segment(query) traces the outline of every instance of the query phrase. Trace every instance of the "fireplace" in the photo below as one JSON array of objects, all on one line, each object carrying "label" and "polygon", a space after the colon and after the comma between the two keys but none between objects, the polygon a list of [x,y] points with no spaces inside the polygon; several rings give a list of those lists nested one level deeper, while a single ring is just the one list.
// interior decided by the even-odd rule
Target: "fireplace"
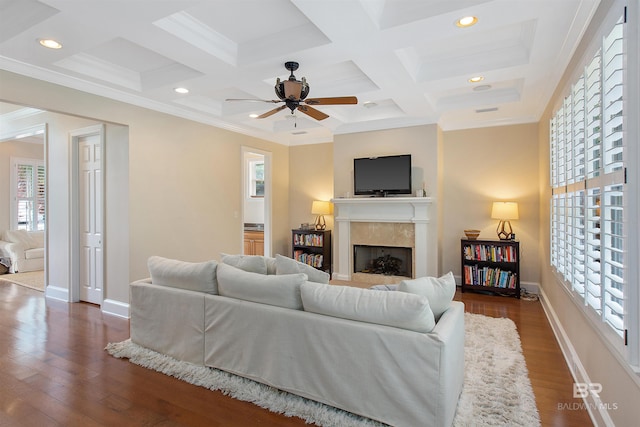
[{"label": "fireplace", "polygon": [[365,245],[353,245],[354,249],[353,257],[354,273],[379,274],[387,276],[395,276],[412,277],[412,248],[408,247],[375,246]]},{"label": "fireplace", "polygon": [[[335,233],[337,238],[334,245],[334,263],[333,279],[360,281],[376,284],[395,283],[408,277],[436,276],[438,259],[437,242],[437,227],[431,216],[433,200],[427,197],[388,197],[386,198],[337,198],[332,200],[335,207]],[[408,258],[411,264],[406,270],[406,276],[398,276],[399,280],[394,276],[379,274],[357,273],[354,264],[355,245],[411,248],[411,254]]]}]

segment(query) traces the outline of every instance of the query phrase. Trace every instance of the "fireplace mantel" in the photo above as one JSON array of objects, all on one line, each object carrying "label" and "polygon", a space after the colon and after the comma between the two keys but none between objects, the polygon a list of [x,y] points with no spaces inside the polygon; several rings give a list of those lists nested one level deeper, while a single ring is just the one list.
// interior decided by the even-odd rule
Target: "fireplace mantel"
[{"label": "fireplace mantel", "polygon": [[416,278],[431,275],[436,275],[437,263],[437,255],[434,224],[431,219],[434,202],[432,198],[426,197],[386,197],[379,198],[367,197],[365,198],[337,198],[332,200],[335,208],[336,243],[334,261],[338,263],[334,268],[333,278],[339,280],[350,280],[353,273],[353,253],[350,232],[352,222],[394,223],[413,223],[415,234],[414,256],[415,262],[414,269]]}]

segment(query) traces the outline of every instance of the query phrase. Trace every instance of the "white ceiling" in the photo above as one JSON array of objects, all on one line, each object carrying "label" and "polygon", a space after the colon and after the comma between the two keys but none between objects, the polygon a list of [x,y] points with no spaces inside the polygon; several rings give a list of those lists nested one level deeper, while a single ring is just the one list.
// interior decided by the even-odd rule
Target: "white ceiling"
[{"label": "white ceiling", "polygon": [[[437,123],[445,130],[522,123],[537,121],[546,105],[600,0],[118,0],[0,0],[0,65],[2,69],[285,144],[328,142],[337,134]],[[320,122],[298,112],[294,118],[288,108],[265,119],[250,119],[249,113],[262,113],[274,108],[274,104],[247,102],[225,102],[226,98],[278,99],[274,92],[275,79],[289,76],[283,65],[287,60],[301,63],[295,77],[305,77],[311,88],[309,98],[357,95],[360,104],[315,107],[332,117]],[[466,14],[479,17],[476,26],[460,29],[453,23]],[[42,38],[53,38],[64,44],[61,50],[47,50],[36,42]],[[191,90],[182,96],[172,90],[180,85]],[[482,83],[470,84],[468,79],[476,75],[484,76]]]}]

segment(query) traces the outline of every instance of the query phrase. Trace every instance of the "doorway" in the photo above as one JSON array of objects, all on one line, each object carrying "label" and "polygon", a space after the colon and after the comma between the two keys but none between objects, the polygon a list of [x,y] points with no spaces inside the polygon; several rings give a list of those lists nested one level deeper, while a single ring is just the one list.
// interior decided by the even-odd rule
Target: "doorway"
[{"label": "doorway", "polygon": [[103,178],[104,140],[104,125],[96,125],[71,132],[73,177],[72,182],[72,255],[73,259],[71,301],[84,301],[101,305],[103,300],[104,266],[104,226],[104,182]]},{"label": "doorway", "polygon": [[242,180],[242,227],[243,255],[260,255],[271,256],[271,169],[271,153],[249,147],[242,147]]}]

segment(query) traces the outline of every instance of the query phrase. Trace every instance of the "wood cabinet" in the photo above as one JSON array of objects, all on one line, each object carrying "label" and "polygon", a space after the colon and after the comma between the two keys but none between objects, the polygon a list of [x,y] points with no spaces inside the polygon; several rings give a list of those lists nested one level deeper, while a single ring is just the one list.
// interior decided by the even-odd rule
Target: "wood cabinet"
[{"label": "wood cabinet", "polygon": [[518,241],[494,240],[473,240],[461,239],[461,291],[485,291],[500,294],[514,296],[520,299],[520,247]]},{"label": "wood cabinet", "polygon": [[244,231],[244,255],[264,255],[264,231]]},{"label": "wood cabinet", "polygon": [[292,258],[326,272],[332,274],[331,230],[310,230],[294,229],[292,232]]}]

